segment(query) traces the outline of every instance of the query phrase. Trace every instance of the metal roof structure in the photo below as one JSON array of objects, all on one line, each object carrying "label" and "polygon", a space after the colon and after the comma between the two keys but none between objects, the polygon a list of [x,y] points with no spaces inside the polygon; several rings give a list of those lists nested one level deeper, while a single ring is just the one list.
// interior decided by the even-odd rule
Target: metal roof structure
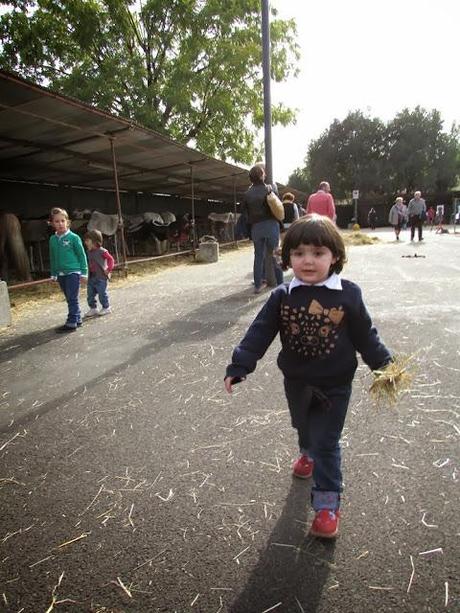
[{"label": "metal roof structure", "polygon": [[[0,180],[8,180],[114,190],[116,179],[120,190],[158,193],[184,197],[230,202],[236,201],[249,186],[247,169],[215,159],[176,142],[166,136],[128,120],[97,109],[72,98],[58,94],[5,71],[0,71]],[[301,199],[304,195],[296,190],[291,190]]]}]

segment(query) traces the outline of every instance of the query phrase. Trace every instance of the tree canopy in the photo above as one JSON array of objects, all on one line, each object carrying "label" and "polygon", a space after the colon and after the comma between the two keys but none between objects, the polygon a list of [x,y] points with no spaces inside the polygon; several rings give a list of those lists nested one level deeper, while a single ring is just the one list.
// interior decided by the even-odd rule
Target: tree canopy
[{"label": "tree canopy", "polygon": [[[260,0],[144,0],[140,1],[128,0],[13,0],[4,3],[10,10],[0,18],[0,66],[58,91],[143,124],[185,143],[193,143],[199,150],[222,159],[230,158],[238,162],[250,163],[256,155],[258,130],[263,124],[263,97]],[[272,78],[279,82],[296,73],[298,53],[294,20],[279,20],[272,10],[271,34],[272,52]],[[272,108],[272,123],[284,125],[294,121],[294,111],[280,104]]]},{"label": "tree canopy", "polygon": [[418,189],[425,191],[443,191],[453,186],[460,171],[460,155],[459,132],[455,124],[449,133],[443,132],[443,122],[437,110],[428,111],[417,106],[414,110],[404,109],[386,124],[378,118],[372,118],[359,111],[350,112],[343,121],[336,120],[315,140],[310,143],[303,168],[296,169],[289,179],[289,184],[306,191],[313,191],[321,180],[328,180],[333,186],[335,195],[340,198],[350,197],[352,189],[359,189],[362,194],[381,193],[391,194]]}]

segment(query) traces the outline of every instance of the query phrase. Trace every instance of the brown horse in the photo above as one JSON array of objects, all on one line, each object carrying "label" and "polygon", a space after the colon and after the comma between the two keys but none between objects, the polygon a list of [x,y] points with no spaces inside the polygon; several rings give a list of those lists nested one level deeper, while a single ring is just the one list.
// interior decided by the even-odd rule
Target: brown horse
[{"label": "brown horse", "polygon": [[15,276],[18,280],[26,281],[31,279],[29,259],[27,253],[21,231],[21,225],[16,215],[6,212],[0,211],[0,278],[8,282],[10,274],[14,270]]}]

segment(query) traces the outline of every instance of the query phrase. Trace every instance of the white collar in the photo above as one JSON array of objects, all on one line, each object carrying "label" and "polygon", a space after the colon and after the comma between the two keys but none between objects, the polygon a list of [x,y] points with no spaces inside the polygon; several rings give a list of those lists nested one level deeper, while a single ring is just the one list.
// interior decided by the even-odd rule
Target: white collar
[{"label": "white collar", "polygon": [[[324,286],[332,290],[342,290],[341,277],[336,273],[332,273],[327,279],[321,282],[313,285],[316,287]],[[294,277],[289,285],[288,291],[289,295],[293,289],[300,286],[312,286],[312,284],[305,283],[296,277]]]},{"label": "white collar", "polygon": [[62,238],[67,235],[70,231],[70,229],[67,229],[66,232],[60,235],[56,234],[58,233],[56,231],[55,233],[58,239],[61,238]]}]

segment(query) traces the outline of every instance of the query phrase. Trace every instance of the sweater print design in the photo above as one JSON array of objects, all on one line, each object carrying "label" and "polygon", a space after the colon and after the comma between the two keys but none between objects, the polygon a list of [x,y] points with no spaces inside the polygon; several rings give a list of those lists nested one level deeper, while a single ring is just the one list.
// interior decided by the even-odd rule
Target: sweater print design
[{"label": "sweater print design", "polygon": [[342,306],[326,309],[316,300],[312,300],[309,306],[293,307],[288,304],[281,305],[282,333],[290,349],[308,358],[317,358],[321,356],[328,355],[334,350],[339,333],[339,328],[344,316],[344,311]]}]

